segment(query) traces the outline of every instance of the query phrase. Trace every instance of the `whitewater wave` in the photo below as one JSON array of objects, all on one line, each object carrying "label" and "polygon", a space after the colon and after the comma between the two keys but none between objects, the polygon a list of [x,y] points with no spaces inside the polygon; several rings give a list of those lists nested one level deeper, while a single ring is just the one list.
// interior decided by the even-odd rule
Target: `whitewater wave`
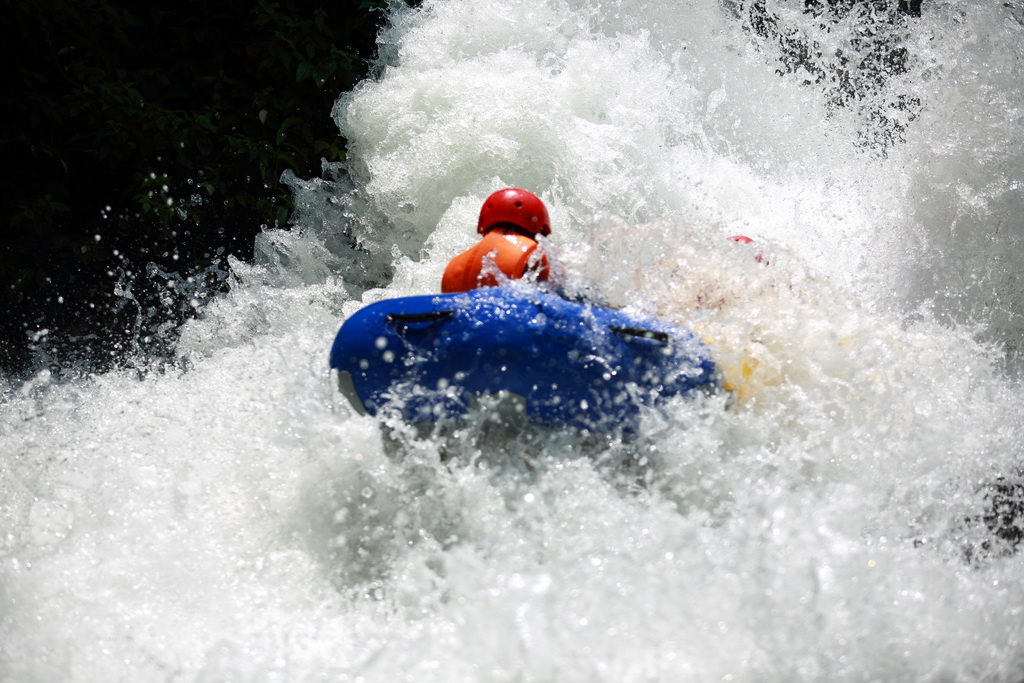
[{"label": "whitewater wave", "polygon": [[[310,180],[288,176],[299,210],[291,228],[261,234],[251,265],[233,258],[231,288],[181,329],[174,363],[146,373],[49,374],[0,388],[0,678],[12,680],[616,680],[1018,680],[1024,670],[1019,508],[1024,436],[1020,380],[1012,371],[1021,335],[1021,142],[1016,132],[1021,101],[1021,23],[1015,6],[928,2],[917,18],[875,2],[842,16],[804,11],[806,3],[630,2],[607,0],[449,0],[391,9],[375,75],[339,99],[333,113],[349,143],[348,159]],[[567,287],[607,304],[658,315],[695,328],[710,346],[731,390],[645,412],[639,436],[575,433],[508,425],[487,401],[468,421],[427,432],[359,416],[343,401],[327,369],[327,349],[342,320],[372,300],[437,291],[445,262],[474,241],[476,213],[488,192],[508,184],[532,188],[550,207],[554,233],[543,247],[565,267]],[[875,71],[869,56],[900,51],[899,69]]]}]

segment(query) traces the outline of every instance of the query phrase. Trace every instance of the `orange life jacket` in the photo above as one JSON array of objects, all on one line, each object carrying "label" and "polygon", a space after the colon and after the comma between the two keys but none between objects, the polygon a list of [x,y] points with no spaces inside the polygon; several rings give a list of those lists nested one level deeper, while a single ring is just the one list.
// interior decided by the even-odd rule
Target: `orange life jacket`
[{"label": "orange life jacket", "polygon": [[495,286],[499,284],[491,267],[495,268],[511,279],[521,278],[528,270],[538,269],[538,279],[545,280],[548,276],[547,260],[542,256],[538,259],[530,260],[538,246],[535,240],[512,229],[498,227],[492,229],[475,245],[452,259],[443,275],[441,289],[443,293],[462,292],[481,287]]}]

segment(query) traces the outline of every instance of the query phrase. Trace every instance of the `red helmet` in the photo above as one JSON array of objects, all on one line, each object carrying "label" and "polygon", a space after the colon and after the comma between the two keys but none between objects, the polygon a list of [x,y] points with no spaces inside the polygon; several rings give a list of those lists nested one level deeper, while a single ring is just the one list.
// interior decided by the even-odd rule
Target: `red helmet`
[{"label": "red helmet", "polygon": [[[730,239],[735,242],[743,244],[750,244],[755,241],[750,238],[743,235],[738,235],[730,237]],[[759,263],[764,263],[764,265],[770,265],[770,262],[764,260],[763,254],[759,252],[755,257],[755,261]]]},{"label": "red helmet", "polygon": [[507,188],[491,194],[485,201],[480,213],[477,233],[484,234],[493,227],[502,224],[512,224],[532,234],[550,235],[551,230],[547,209],[539,197],[528,191],[516,188]]}]

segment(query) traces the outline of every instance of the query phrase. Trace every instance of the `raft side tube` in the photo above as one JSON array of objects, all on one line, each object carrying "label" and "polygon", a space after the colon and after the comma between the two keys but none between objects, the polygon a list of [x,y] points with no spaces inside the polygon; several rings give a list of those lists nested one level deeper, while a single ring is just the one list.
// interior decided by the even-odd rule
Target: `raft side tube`
[{"label": "raft side tube", "polygon": [[655,319],[571,301],[537,289],[511,286],[460,293],[399,298],[370,304],[344,322],[331,349],[330,366],[339,371],[339,387],[356,408],[374,416],[386,406],[396,407],[411,424],[463,415],[478,397],[507,392],[522,395],[530,422],[604,430],[615,429],[637,419],[641,405],[715,386],[718,381],[709,351],[692,332]]}]

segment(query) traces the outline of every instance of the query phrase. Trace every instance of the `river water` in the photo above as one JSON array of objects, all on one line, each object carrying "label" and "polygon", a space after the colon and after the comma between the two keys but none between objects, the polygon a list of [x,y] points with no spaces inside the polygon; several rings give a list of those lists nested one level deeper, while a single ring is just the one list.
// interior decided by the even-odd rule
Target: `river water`
[{"label": "river water", "polygon": [[[1024,458],[1024,402],[1019,355],[1024,321],[1024,9],[1019,2],[925,2],[921,17],[896,15],[883,7],[806,11],[803,2],[552,0],[427,0],[418,11],[393,9],[374,77],[340,98],[332,114],[350,143],[348,160],[311,179],[289,178],[300,206],[294,227],[260,235],[253,263],[232,262],[232,288],[182,329],[176,363],[161,370],[37,376],[0,384],[0,679],[14,681],[1018,681],[1024,678],[1024,564],[1014,545],[1022,521],[1009,504]],[[549,204],[555,233],[544,247],[563,264],[569,286],[612,305],[657,314],[696,329],[709,343],[732,390],[645,413],[639,437],[511,429],[486,408],[445,432],[424,435],[353,413],[326,368],[328,348],[342,319],[370,301],[436,291],[446,259],[473,242],[477,208],[488,193],[509,184],[533,189]]]}]

